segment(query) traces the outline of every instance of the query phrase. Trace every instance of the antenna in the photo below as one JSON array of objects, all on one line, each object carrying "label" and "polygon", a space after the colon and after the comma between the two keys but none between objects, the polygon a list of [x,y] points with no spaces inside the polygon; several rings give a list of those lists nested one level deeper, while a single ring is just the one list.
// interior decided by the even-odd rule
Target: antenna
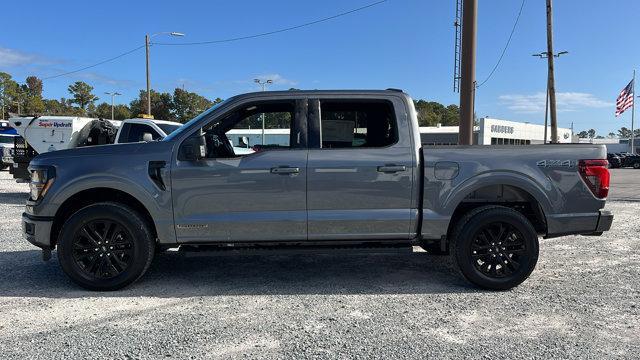
[{"label": "antenna", "polygon": [[461,53],[460,55],[461,47],[461,37],[462,35],[461,30],[462,4],[462,0],[456,0],[456,8],[454,24],[455,30],[454,60],[453,92],[460,92],[461,66]]}]

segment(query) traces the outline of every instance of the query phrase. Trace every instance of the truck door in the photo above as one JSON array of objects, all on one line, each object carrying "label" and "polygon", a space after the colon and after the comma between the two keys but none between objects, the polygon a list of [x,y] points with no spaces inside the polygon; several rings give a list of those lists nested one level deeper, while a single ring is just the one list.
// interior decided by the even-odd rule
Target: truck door
[{"label": "truck door", "polygon": [[[307,159],[306,134],[306,100],[286,100],[243,103],[219,116],[209,124],[203,127],[207,148],[206,159],[194,161],[175,160],[171,170],[172,195],[177,238],[180,243],[223,241],[269,241],[306,240],[307,235],[306,194]],[[233,129],[261,129],[264,122],[266,129],[282,129],[290,134],[286,137],[267,137],[251,150],[234,148],[226,133]]]},{"label": "truck door", "polygon": [[409,238],[413,204],[413,187],[416,162],[408,126],[406,114],[395,110],[394,104],[390,101],[377,99],[367,100],[330,98],[309,101],[309,152],[307,184],[308,192],[308,240],[403,239]]}]

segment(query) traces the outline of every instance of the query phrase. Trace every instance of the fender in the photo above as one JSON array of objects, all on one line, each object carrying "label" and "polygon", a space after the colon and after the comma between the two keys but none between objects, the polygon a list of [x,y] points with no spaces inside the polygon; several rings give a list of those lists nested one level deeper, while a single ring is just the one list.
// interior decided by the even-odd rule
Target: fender
[{"label": "fender", "polygon": [[114,174],[107,174],[103,173],[77,177],[63,183],[62,187],[56,189],[48,203],[51,210],[55,209],[52,216],[62,204],[71,197],[80,192],[93,189],[102,188],[118,190],[131,196],[140,202],[147,210],[150,214],[156,228],[158,238],[160,243],[176,243],[175,229],[173,225],[173,217],[170,191],[162,191],[153,185],[150,180],[139,183],[134,182],[126,178],[117,176]]}]

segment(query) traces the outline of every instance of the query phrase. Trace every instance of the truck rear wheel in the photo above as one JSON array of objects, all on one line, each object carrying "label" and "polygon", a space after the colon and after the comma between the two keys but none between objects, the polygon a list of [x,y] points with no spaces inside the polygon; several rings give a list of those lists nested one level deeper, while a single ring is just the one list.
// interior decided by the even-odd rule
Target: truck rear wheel
[{"label": "truck rear wheel", "polygon": [[58,258],[64,272],[75,282],[85,288],[92,290],[116,290],[124,287],[136,281],[146,272],[153,258],[155,242],[148,225],[137,212],[119,203],[105,202],[91,205],[81,209],[72,215],[63,226],[60,233],[58,244]]},{"label": "truck rear wheel", "polygon": [[452,240],[452,250],[451,254],[462,274],[468,281],[482,288],[494,290],[505,290],[515,287],[527,279],[535,267],[538,258],[539,246],[537,233],[529,220],[520,213],[510,208],[499,206],[487,206],[472,210],[457,223]]}]

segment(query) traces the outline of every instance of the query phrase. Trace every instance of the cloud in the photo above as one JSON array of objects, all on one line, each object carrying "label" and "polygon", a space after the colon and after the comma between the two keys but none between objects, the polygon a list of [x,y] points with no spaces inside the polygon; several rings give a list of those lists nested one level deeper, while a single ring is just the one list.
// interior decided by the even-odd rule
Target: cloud
[{"label": "cloud", "polygon": [[12,67],[17,66],[30,65],[39,62],[39,57],[33,54],[23,52],[13,49],[0,47],[0,67]]},{"label": "cloud", "polygon": [[[575,92],[561,92],[556,94],[557,112],[572,112],[587,108],[602,108],[615,106],[613,102],[609,102],[599,99],[592,94]],[[535,113],[544,112],[545,108],[545,93],[539,92],[531,95],[517,94],[502,95],[498,98],[501,105],[505,105],[509,109],[517,113]]]}]

